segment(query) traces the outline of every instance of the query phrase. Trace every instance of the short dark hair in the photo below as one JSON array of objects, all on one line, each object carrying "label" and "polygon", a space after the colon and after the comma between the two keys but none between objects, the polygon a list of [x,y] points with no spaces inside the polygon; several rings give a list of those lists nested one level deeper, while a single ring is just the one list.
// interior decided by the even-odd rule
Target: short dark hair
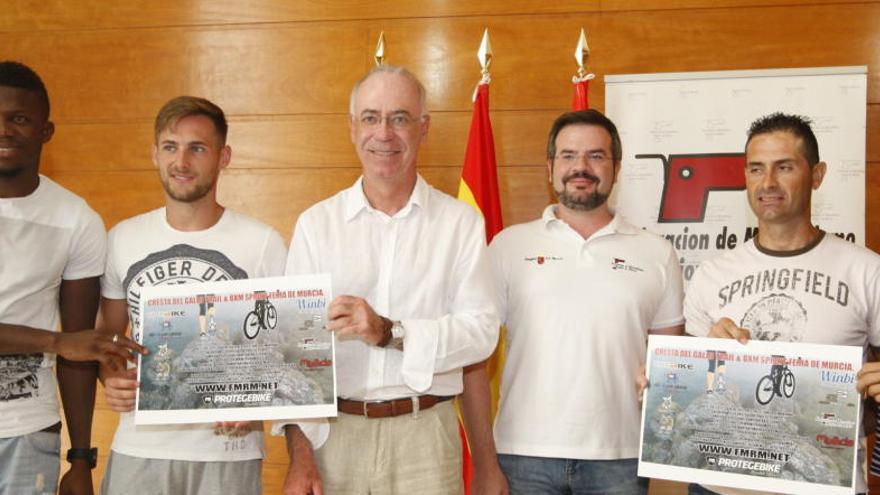
[{"label": "short dark hair", "polygon": [[620,137],[617,129],[614,123],[603,114],[595,109],[589,109],[587,110],[575,111],[564,113],[555,120],[551,128],[548,139],[547,150],[547,159],[553,159],[557,153],[555,141],[559,133],[564,128],[571,125],[590,125],[602,127],[607,131],[611,138],[611,150],[613,162],[617,163],[622,160],[622,147]]},{"label": "short dark hair", "polygon": [[812,121],[808,117],[778,112],[762,117],[754,121],[749,128],[747,141],[745,146],[746,150],[750,142],[757,135],[775,132],[788,132],[801,139],[801,150],[808,163],[811,167],[819,162],[819,153],[817,140],[811,126]]},{"label": "short dark hair", "polygon": [[179,96],[167,102],[158,112],[154,126],[154,139],[158,142],[159,134],[170,125],[174,124],[183,118],[193,116],[206,116],[212,121],[221,139],[221,144],[225,145],[228,131],[228,125],[223,110],[218,106],[207,99],[191,96]]},{"label": "short dark hair", "polygon": [[26,90],[36,94],[45,108],[47,120],[50,112],[50,106],[48,94],[45,85],[37,73],[25,64],[14,61],[2,61],[0,64],[0,86],[12,87]]}]

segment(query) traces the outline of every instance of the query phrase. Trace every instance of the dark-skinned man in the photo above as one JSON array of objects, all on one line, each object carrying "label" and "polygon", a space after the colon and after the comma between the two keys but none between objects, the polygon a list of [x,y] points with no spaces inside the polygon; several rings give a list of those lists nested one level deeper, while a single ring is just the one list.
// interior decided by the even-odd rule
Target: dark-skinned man
[{"label": "dark-skinned man", "polygon": [[[18,62],[0,62],[0,460],[0,494],[55,493],[59,473],[60,428],[55,376],[52,371],[56,352],[69,358],[86,361],[98,358],[117,368],[127,355],[126,346],[93,330],[79,333],[94,327],[99,295],[99,278],[104,268],[106,237],[101,219],[83,200],[38,172],[42,147],[54,135],[48,96],[43,82],[33,70]],[[78,363],[57,359],[57,378],[72,446],[67,455],[72,467],[61,480],[60,493],[93,494],[90,468],[95,466],[96,452],[90,444],[96,373],[95,362]],[[64,334],[53,334],[59,326]],[[140,348],[127,343],[130,349]]]}]

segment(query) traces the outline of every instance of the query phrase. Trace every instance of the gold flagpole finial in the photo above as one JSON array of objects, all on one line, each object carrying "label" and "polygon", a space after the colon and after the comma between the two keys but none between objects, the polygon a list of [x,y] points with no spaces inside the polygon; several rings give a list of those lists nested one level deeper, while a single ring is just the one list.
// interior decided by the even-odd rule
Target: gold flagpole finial
[{"label": "gold flagpole finial", "polygon": [[479,48],[477,54],[481,67],[483,76],[486,77],[489,73],[489,69],[493,55],[489,37],[488,28],[485,28],[481,43]]},{"label": "gold flagpole finial", "polygon": [[579,40],[574,54],[578,67],[577,75],[580,79],[586,76],[585,66],[588,62],[590,51],[584,29],[581,28]]},{"label": "gold flagpole finial", "polygon": [[379,36],[376,49],[374,58],[377,66],[382,66],[384,62],[385,56],[385,46],[384,31],[382,31]]}]

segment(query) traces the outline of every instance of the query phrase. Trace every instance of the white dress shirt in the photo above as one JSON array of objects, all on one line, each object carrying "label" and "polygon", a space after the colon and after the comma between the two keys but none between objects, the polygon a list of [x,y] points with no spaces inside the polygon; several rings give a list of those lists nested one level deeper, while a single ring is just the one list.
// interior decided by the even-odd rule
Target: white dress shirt
[{"label": "white dress shirt", "polygon": [[[498,338],[499,319],[494,304],[494,288],[486,254],[484,225],[481,216],[470,206],[436,190],[419,177],[406,206],[392,217],[371,207],[362,189],[362,177],[351,187],[311,207],[298,218],[290,248],[286,270],[287,275],[319,273],[331,273],[333,296],[350,295],[364,298],[378,314],[401,322],[405,330],[403,351],[369,345],[358,339],[336,340],[337,393],[339,397],[358,400],[386,400],[425,394],[444,396],[456,395],[462,392],[462,367],[486,359],[494,349]],[[329,431],[325,421],[298,423],[316,448],[323,444]],[[275,424],[275,433],[286,422]]]}]

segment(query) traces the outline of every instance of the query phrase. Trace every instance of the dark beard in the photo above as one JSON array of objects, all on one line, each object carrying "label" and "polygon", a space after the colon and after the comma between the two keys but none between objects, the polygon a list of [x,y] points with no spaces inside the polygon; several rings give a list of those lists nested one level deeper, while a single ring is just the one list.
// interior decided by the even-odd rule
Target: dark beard
[{"label": "dark beard", "polygon": [[576,197],[568,192],[565,187],[570,180],[576,178],[584,178],[595,182],[595,185],[598,189],[599,181],[598,177],[585,171],[581,170],[572,173],[563,178],[563,186],[562,190],[554,190],[560,203],[571,210],[584,211],[590,211],[604,204],[608,200],[609,195],[600,192],[596,189],[591,193],[588,193],[586,196]]},{"label": "dark beard", "polygon": [[558,199],[561,204],[570,209],[580,211],[590,211],[600,206],[606,202],[609,196],[609,195],[601,193],[597,191],[588,194],[584,197],[574,197],[564,189],[561,191],[555,191]]}]

